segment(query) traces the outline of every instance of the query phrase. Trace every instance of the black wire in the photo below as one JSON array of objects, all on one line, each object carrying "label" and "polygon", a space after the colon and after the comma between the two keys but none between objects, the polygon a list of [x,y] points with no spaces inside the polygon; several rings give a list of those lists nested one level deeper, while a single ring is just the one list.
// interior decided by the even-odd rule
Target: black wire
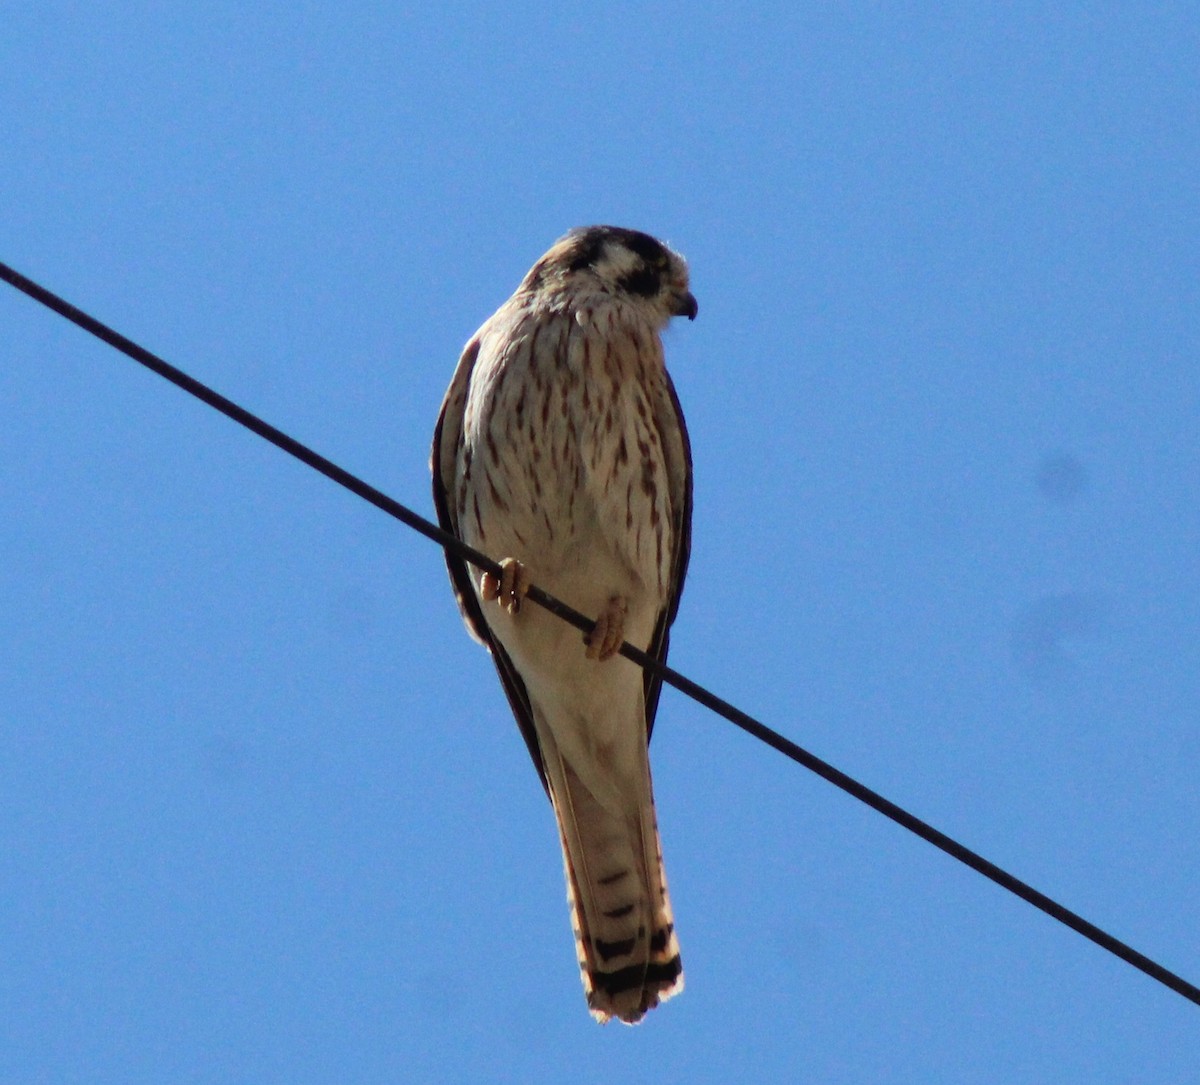
[{"label": "black wire", "polygon": [[[1011,874],[674,670],[627,642],[621,645],[620,653],[691,698],[880,813],[1195,1004],[1200,1005],[1200,989]],[[184,390],[459,557],[488,572],[499,574],[500,564],[281,431],[1,262],[0,277],[22,292]],[[592,630],[594,622],[534,585],[527,597],[585,633]]]}]

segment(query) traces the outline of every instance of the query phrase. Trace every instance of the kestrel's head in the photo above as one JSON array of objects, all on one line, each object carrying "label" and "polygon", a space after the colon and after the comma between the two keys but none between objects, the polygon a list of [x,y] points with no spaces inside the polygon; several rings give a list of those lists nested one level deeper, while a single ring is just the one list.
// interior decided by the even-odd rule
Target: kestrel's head
[{"label": "kestrel's head", "polygon": [[682,257],[651,236],[634,230],[611,226],[591,226],[574,229],[558,241],[532,268],[521,286],[526,289],[564,290],[576,285],[623,297],[649,310],[654,323],[664,324],[673,316],[685,316],[694,320],[698,307],[695,297],[690,293],[687,264]]}]

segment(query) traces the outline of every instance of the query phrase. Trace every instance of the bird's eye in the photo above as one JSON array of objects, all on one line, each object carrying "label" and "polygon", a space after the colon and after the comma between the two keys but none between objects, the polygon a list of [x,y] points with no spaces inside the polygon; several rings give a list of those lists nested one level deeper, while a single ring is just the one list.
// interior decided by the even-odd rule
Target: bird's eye
[{"label": "bird's eye", "polygon": [[664,271],[667,269],[669,262],[669,257],[664,253],[655,257],[653,261],[653,267],[658,271]]}]

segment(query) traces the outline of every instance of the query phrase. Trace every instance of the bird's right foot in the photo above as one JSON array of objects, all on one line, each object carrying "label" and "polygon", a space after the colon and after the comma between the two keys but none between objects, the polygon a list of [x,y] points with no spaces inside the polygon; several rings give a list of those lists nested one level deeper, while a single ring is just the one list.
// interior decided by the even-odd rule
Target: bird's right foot
[{"label": "bird's right foot", "polygon": [[510,557],[500,560],[501,575],[498,577],[489,572],[483,572],[480,582],[480,594],[486,602],[498,601],[509,614],[516,615],[531,585],[531,578],[526,567],[516,559]]},{"label": "bird's right foot", "polygon": [[587,658],[602,661],[609,659],[619,651],[624,639],[624,626],[627,607],[627,602],[622,596],[613,596],[599,616],[592,630],[584,636]]}]

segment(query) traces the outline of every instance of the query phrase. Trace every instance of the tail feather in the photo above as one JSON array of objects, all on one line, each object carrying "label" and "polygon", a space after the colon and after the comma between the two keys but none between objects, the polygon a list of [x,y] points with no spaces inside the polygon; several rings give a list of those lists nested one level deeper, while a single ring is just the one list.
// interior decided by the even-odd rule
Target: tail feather
[{"label": "tail feather", "polygon": [[569,901],[585,995],[591,1012],[602,1023],[614,1017],[633,1025],[649,1010],[683,988],[682,966],[663,866],[647,766],[645,794],[648,798],[621,815],[602,807],[567,763],[556,755],[545,758],[562,843]]}]

